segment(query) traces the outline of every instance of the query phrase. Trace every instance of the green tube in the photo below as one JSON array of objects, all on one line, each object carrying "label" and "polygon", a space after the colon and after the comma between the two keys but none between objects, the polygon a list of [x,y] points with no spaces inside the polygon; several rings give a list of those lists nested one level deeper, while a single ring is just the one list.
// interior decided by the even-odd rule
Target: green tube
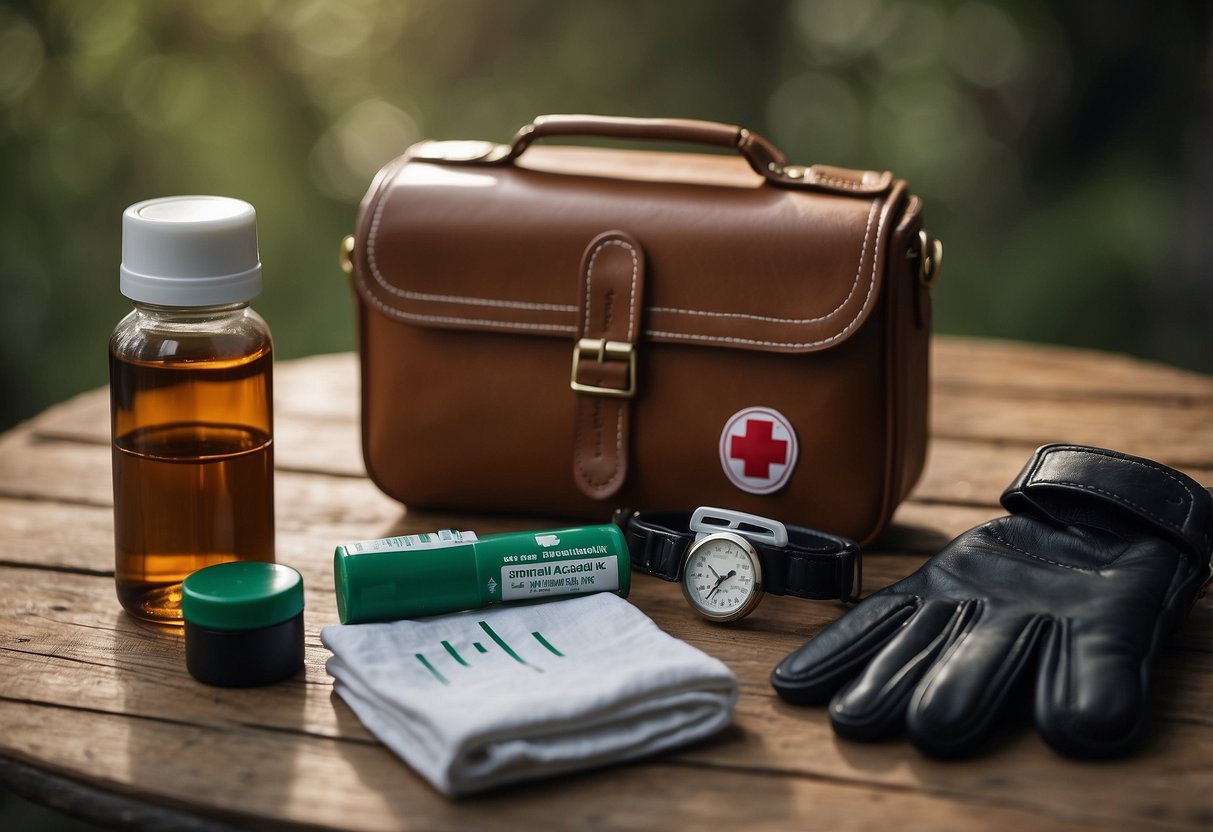
[{"label": "green tube", "polygon": [[347,624],[414,618],[483,607],[504,602],[543,600],[610,590],[625,598],[630,588],[630,562],[624,537],[616,524],[490,535],[480,539],[474,532],[446,531],[357,542],[336,547],[334,559],[335,586],[340,622]]}]

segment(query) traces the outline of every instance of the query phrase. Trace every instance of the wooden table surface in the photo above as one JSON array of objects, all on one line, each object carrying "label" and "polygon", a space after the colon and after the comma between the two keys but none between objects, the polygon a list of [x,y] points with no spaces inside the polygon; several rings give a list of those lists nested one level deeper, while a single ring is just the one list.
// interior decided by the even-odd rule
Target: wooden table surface
[{"label": "wooden table surface", "polygon": [[[834,737],[823,709],[790,707],[776,697],[766,680],[775,663],[842,612],[841,605],[771,597],[739,627],[712,626],[692,618],[676,585],[636,575],[631,600],[668,632],[722,659],[739,677],[742,692],[733,727],[711,741],[648,761],[565,777],[460,801],[443,799],[374,739],[332,691],[318,629],[337,620],[330,572],[335,543],[457,525],[484,533],[549,525],[550,518],[481,519],[410,511],[379,493],[364,475],[358,442],[356,358],[346,353],[281,363],[276,369],[277,523],[279,561],[300,569],[307,585],[307,672],[279,685],[245,690],[206,687],[186,674],[180,635],[136,622],[122,612],[114,596],[108,403],[104,389],[81,395],[0,436],[0,777],[34,799],[105,822],[162,828],[302,826],[345,829],[548,828],[679,828],[708,823],[792,829],[1209,829],[1213,822],[1213,604],[1204,597],[1158,661],[1152,740],[1132,759],[1096,763],[1071,760],[1051,752],[1026,725],[1010,727],[978,758],[944,763],[921,756],[904,740],[862,745]],[[1053,348],[940,337],[934,349],[932,439],[927,471],[888,533],[865,553],[865,594],[902,577],[953,535],[1001,513],[998,497],[1036,446],[1051,440],[1095,444],[1157,459],[1213,484],[1213,379],[1115,356]]]}]

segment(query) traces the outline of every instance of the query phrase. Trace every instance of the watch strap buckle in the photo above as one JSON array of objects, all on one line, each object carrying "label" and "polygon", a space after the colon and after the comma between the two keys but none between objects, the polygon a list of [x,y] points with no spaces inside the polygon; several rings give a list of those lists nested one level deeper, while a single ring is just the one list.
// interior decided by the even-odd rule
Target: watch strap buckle
[{"label": "watch strap buckle", "polygon": [[701,506],[693,512],[689,525],[690,530],[696,533],[697,540],[709,534],[720,532],[732,532],[750,540],[779,548],[787,547],[788,535],[786,526],[781,522],[757,515],[715,507]]}]

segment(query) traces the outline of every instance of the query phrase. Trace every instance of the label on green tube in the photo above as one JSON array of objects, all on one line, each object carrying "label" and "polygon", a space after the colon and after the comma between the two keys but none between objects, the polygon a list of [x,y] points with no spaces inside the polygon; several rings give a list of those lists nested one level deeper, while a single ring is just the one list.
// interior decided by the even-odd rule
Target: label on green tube
[{"label": "label on green tube", "polygon": [[476,542],[478,538],[475,532],[467,531],[443,530],[436,532],[361,541],[345,545],[346,555],[355,555],[416,550],[428,550],[446,548]]},{"label": "label on green tube", "polygon": [[522,600],[550,595],[562,595],[583,592],[616,591],[619,587],[617,560],[613,556],[602,559],[564,559],[537,563],[508,565],[501,568],[502,600]]}]

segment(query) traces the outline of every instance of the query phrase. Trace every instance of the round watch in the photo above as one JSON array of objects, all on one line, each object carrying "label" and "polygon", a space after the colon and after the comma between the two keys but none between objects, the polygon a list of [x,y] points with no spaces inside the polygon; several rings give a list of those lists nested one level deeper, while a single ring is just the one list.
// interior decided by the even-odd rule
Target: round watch
[{"label": "round watch", "polygon": [[617,512],[615,520],[625,531],[633,569],[671,581],[679,581],[688,604],[706,619],[719,622],[735,621],[753,612],[765,594],[784,595],[809,599],[856,601],[861,583],[861,561],[858,544],[847,538],[728,509],[701,507],[694,512]]},{"label": "round watch", "polygon": [[734,621],[748,615],[758,604],[763,596],[762,567],[759,555],[749,541],[739,535],[724,532],[707,535],[698,540],[688,549],[681,577],[681,585],[684,596],[693,609],[710,620],[722,622]]}]

